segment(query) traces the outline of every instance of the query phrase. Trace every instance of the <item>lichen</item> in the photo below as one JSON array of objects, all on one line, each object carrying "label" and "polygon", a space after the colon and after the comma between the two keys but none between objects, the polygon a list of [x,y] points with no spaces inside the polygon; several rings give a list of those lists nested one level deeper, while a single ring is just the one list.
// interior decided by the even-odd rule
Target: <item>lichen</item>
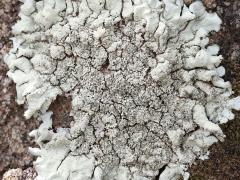
[{"label": "lichen", "polygon": [[[220,64],[222,59],[217,45],[209,45],[208,32],[220,30],[221,21],[215,13],[208,13],[200,1],[196,1],[189,6],[185,5],[182,0],[98,0],[94,1],[88,0],[45,0],[41,1],[25,0],[20,12],[21,19],[13,28],[14,36],[13,40],[14,46],[5,60],[10,69],[8,75],[16,82],[17,94],[17,100],[19,104],[26,103],[28,107],[24,117],[29,118],[34,115],[40,117],[43,122],[41,126],[30,133],[36,140],[40,148],[30,148],[30,152],[38,157],[35,166],[38,173],[37,179],[71,179],[84,180],[89,179],[150,180],[159,175],[161,180],[171,179],[181,175],[187,180],[189,176],[188,168],[196,158],[205,159],[208,154],[208,147],[219,140],[224,140],[224,134],[218,125],[234,118],[232,109],[240,110],[240,97],[231,99],[232,91],[230,83],[223,80],[225,69]],[[75,119],[70,128],[58,128],[56,133],[52,128],[51,112],[47,112],[50,104],[59,96],[66,93],[72,97],[72,110],[70,115]]]}]

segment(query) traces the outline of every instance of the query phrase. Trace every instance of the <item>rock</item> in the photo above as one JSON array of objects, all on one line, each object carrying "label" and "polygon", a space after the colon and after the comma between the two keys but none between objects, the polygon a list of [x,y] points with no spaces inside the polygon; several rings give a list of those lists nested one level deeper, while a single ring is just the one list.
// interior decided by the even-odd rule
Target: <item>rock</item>
[{"label": "rock", "polygon": [[25,170],[23,170],[19,168],[15,169],[12,169],[8,170],[5,174],[4,172],[3,179],[4,180],[32,180],[36,177],[36,173],[33,168],[29,168]]},{"label": "rock", "polygon": [[203,0],[204,5],[209,9],[213,9],[217,7],[217,5],[216,0]]}]

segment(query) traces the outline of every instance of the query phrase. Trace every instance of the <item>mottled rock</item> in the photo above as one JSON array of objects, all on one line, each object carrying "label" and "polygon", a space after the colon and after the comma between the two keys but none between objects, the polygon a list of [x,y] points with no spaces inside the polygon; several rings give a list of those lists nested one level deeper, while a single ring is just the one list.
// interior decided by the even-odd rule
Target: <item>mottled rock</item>
[{"label": "mottled rock", "polygon": [[36,177],[36,173],[33,168],[29,168],[25,170],[23,170],[19,168],[15,169],[11,169],[4,173],[3,178],[3,180],[32,180]]}]

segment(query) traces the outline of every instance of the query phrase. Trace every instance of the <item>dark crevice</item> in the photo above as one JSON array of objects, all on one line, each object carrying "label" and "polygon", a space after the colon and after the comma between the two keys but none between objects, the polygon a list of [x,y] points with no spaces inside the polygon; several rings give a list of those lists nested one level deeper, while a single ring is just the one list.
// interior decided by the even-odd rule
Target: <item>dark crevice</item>
[{"label": "dark crevice", "polygon": [[100,71],[105,74],[106,73],[107,73],[109,65],[110,65],[109,59],[108,56],[106,60],[102,65]]},{"label": "dark crevice", "polygon": [[50,105],[49,110],[53,112],[52,118],[53,122],[53,130],[56,131],[58,127],[59,128],[70,128],[70,124],[73,120],[73,117],[70,116],[70,112],[72,108],[71,103],[72,99],[69,97],[61,96],[57,96],[56,100]]},{"label": "dark crevice", "polygon": [[167,166],[167,164],[165,165],[160,169],[159,168],[159,172],[158,175],[152,180],[159,180],[160,176],[166,168]]},{"label": "dark crevice", "polygon": [[67,152],[67,153],[63,159],[61,161],[57,168],[57,170],[58,170],[66,158],[67,158],[71,151]]}]

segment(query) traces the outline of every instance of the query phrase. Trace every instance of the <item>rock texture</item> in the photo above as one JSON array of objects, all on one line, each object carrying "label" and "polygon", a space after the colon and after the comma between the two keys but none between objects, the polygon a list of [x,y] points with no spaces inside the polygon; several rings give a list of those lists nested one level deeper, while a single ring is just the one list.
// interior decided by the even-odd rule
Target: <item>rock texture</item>
[{"label": "rock texture", "polygon": [[[234,121],[229,122],[225,125],[222,125],[222,128],[227,137],[223,143],[218,143],[214,145],[210,149],[210,156],[209,160],[201,161],[199,160],[196,164],[192,166],[191,171],[191,179],[196,180],[206,180],[204,179],[215,180],[221,179],[225,180],[234,179],[238,179],[240,175],[240,133],[240,112],[235,113],[236,116]],[[212,5],[208,5],[210,1],[206,0],[204,1],[209,10],[217,11],[219,15],[223,21],[222,27],[220,32],[212,34],[212,42],[216,43],[221,45],[221,53],[225,59],[222,63],[226,69],[226,74],[225,79],[231,81],[236,95],[240,95],[240,77],[239,73],[240,69],[240,38],[239,34],[240,30],[240,1],[236,0],[216,0],[213,2],[217,4],[216,8],[212,9]]]},{"label": "rock texture", "polygon": [[26,121],[22,115],[24,111],[24,106],[18,106],[15,101],[16,95],[14,84],[6,75],[7,69],[3,61],[3,57],[8,51],[11,46],[11,42],[9,39],[11,35],[10,29],[13,23],[15,23],[18,18],[17,16],[20,3],[14,0],[2,0],[0,3],[0,67],[0,89],[1,93],[0,98],[0,153],[1,151],[0,160],[0,180],[4,171],[6,171],[10,168],[18,168],[16,167],[26,168],[32,166],[33,157],[28,153],[28,149],[29,145],[34,145],[33,142],[28,135],[28,129],[34,129],[38,123],[35,121]]},{"label": "rock texture", "polygon": [[36,173],[33,168],[28,168],[24,170],[23,170],[19,168],[15,169],[8,170],[8,171],[4,173],[3,178],[2,180],[32,180],[36,177]]}]

